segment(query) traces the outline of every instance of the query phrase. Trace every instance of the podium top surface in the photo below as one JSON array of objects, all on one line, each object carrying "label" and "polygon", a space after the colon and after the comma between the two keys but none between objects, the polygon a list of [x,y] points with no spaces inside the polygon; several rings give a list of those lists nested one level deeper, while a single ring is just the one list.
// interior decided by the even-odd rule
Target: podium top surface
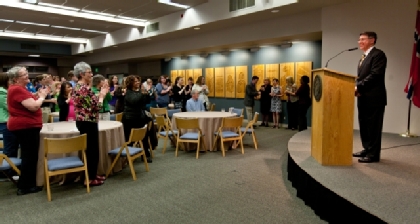
[{"label": "podium top surface", "polygon": [[312,72],[316,72],[325,71],[333,73],[336,73],[340,75],[355,79],[357,78],[356,76],[340,72],[326,68],[318,68],[320,69],[316,69],[312,70]]}]

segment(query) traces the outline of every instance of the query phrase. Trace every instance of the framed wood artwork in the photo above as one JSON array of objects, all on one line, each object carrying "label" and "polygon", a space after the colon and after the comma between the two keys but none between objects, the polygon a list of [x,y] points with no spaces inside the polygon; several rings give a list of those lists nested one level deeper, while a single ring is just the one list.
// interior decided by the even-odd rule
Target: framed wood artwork
[{"label": "framed wood artwork", "polygon": [[187,80],[191,77],[193,80],[193,84],[194,82],[194,85],[196,80],[194,80],[193,71],[193,69],[187,69],[189,70],[185,70],[185,79]]},{"label": "framed wood artwork", "polygon": [[178,70],[171,70],[170,75],[170,79],[173,85],[174,83],[175,85],[175,80],[177,76],[178,78]]},{"label": "framed wood artwork", "polygon": [[256,86],[257,90],[259,90],[259,89],[263,84],[265,76],[265,65],[263,64],[252,65],[252,76],[258,76],[259,78],[258,83],[257,81]]},{"label": "framed wood artwork", "polygon": [[219,67],[214,69],[215,81],[215,97],[225,97],[225,91],[224,93],[225,87],[225,79],[224,81],[225,75],[225,68],[223,67]]},{"label": "framed wood artwork", "polygon": [[193,73],[194,83],[196,83],[196,82],[198,78],[198,77],[202,76],[202,69],[201,68],[199,69],[194,69]]},{"label": "framed wood artwork", "polygon": [[[309,77],[310,81],[308,86],[312,87],[312,74],[312,63],[311,61],[307,61],[305,62],[296,62],[296,76],[295,80],[294,80],[298,87],[300,87],[300,81],[301,77],[305,75]],[[310,96],[312,92],[313,91],[310,91]]]},{"label": "framed wood artwork", "polygon": [[279,79],[279,65],[277,64],[266,64],[265,67],[265,78],[268,78],[270,81],[271,84],[274,78]]},{"label": "framed wood artwork", "polygon": [[[286,87],[286,78],[290,76],[293,77],[295,77],[295,67],[293,62],[289,62],[291,63],[281,63],[280,66],[280,84],[282,91],[284,93]],[[283,94],[282,99],[283,100],[287,100],[287,96],[284,94]]]},{"label": "framed wood artwork", "polygon": [[228,98],[235,98],[235,67],[233,66],[228,66],[230,67],[225,67],[225,97]]},{"label": "framed wood artwork", "polygon": [[186,85],[188,80],[185,76],[185,70],[178,70],[178,77],[180,77],[184,78],[184,85]]},{"label": "framed wood artwork", "polygon": [[[248,82],[248,67],[246,66],[236,66],[235,71],[236,69],[236,98],[244,98],[245,96],[246,86]],[[258,90],[258,87],[257,88]]]},{"label": "framed wood artwork", "polygon": [[214,68],[206,68],[205,71],[205,84],[207,85],[209,92],[208,97],[214,97],[215,95],[214,74]]}]

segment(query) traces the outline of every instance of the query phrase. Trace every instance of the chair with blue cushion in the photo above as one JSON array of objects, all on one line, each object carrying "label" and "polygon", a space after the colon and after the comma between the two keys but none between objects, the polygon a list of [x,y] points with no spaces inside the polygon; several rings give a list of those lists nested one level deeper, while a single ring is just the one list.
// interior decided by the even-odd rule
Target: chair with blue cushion
[{"label": "chair with blue cushion", "polygon": [[178,113],[182,112],[181,109],[171,109],[167,110],[167,112],[169,120],[171,120],[173,116],[174,113]]},{"label": "chair with blue cushion", "polygon": [[229,141],[239,141],[239,142],[241,146],[242,154],[244,154],[244,150],[242,141],[242,137],[241,128],[243,120],[243,116],[239,116],[241,117],[229,117],[223,118],[221,127],[219,127],[219,129],[215,134],[216,137],[214,141],[213,148],[213,152],[215,148],[218,140],[219,139],[220,139],[222,155],[224,158],[225,156],[224,142]]},{"label": "chair with blue cushion", "polygon": [[236,117],[240,117],[244,115],[243,114],[244,109],[242,108],[243,109],[239,108],[234,108],[231,110],[233,111],[231,112],[236,114]]},{"label": "chair with blue cushion", "polygon": [[241,127],[241,131],[243,135],[241,136],[244,137],[246,133],[252,135],[253,140],[255,149],[257,150],[258,148],[258,144],[257,140],[253,126],[257,124],[259,113],[257,112],[255,112],[253,119],[253,120],[248,123],[246,127]]},{"label": "chair with blue cushion", "polygon": [[158,116],[163,116],[167,119],[169,119],[168,112],[167,108],[155,108],[151,107],[150,109],[150,113],[152,114],[154,120],[154,124],[156,125],[156,121],[155,117]]},{"label": "chair with blue cushion", "polygon": [[16,184],[15,180],[10,176],[9,175],[7,171],[11,170],[12,169],[19,175],[20,175],[20,171],[17,167],[21,165],[21,159],[17,158],[13,158],[9,157],[2,153],[0,153],[0,171],[15,184]]},{"label": "chair with blue cushion", "polygon": [[[115,157],[113,161],[106,174],[106,177],[108,177],[116,163],[120,157],[126,157],[128,161],[133,179],[133,180],[137,180],[136,175],[133,164],[133,161],[141,156],[143,157],[143,160],[147,173],[149,169],[146,156],[144,151],[144,147],[142,141],[146,134],[147,128],[147,124],[145,127],[136,129],[135,128],[131,129],[131,133],[128,142],[124,143],[121,147],[114,149],[108,152],[108,155]],[[128,146],[131,142],[139,145],[141,147],[132,147]]]},{"label": "chair with blue cushion", "polygon": [[116,121],[116,114],[110,114],[110,120],[112,121]]},{"label": "chair with blue cushion", "polygon": [[[201,143],[204,147],[204,150],[207,151],[206,145],[204,144],[203,133],[199,125],[198,118],[181,118],[175,117],[175,120],[178,131],[177,133],[176,146],[175,156],[177,157],[178,155],[178,151],[180,143],[184,142],[187,143],[197,143],[196,159],[198,159],[199,155],[200,147]],[[191,129],[194,129],[198,131],[196,132],[191,132],[190,133]],[[184,133],[183,130],[188,130]]]},{"label": "chair with blue cushion", "polygon": [[177,136],[175,135],[179,132],[176,130],[172,130],[172,129],[168,123],[168,120],[164,120],[166,119],[162,116],[156,116],[156,120],[158,129],[157,134],[157,138],[164,138],[164,144],[162,152],[164,154],[166,150],[166,147],[168,139],[171,139],[171,141],[176,142],[174,138]]},{"label": "chair with blue cushion", "polygon": [[[90,189],[89,184],[87,168],[86,155],[85,153],[87,145],[87,136],[88,135],[84,134],[79,136],[68,138],[45,138],[44,141],[44,160],[45,178],[47,190],[47,195],[48,201],[51,201],[51,192],[49,178],[52,176],[61,175],[69,173],[84,171],[85,173],[86,181],[87,193],[90,193]],[[81,160],[78,156],[74,156],[52,159],[48,159],[48,154],[64,154],[73,153],[75,152],[81,152]]]}]

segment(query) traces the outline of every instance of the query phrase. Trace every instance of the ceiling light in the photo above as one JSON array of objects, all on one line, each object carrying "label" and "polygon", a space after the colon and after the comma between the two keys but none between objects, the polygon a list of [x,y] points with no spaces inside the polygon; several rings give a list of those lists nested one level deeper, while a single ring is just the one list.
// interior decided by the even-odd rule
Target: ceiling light
[{"label": "ceiling light", "polygon": [[112,47],[116,48],[119,46],[115,45]]},{"label": "ceiling light", "polygon": [[87,13],[100,15],[105,16],[106,16],[114,17],[117,16],[109,13],[103,13],[101,12],[88,10],[82,9],[81,12]]},{"label": "ceiling light", "polygon": [[43,6],[45,6],[55,8],[68,10],[75,11],[79,11],[79,9],[74,7],[69,7],[61,5],[52,4],[48,3],[45,3],[39,2],[38,5]]},{"label": "ceiling light", "polygon": [[73,23],[75,21],[73,20],[69,20],[69,22]]},{"label": "ceiling light", "polygon": [[0,22],[14,22],[14,20],[0,19]]},{"label": "ceiling light", "polygon": [[193,29],[197,30],[200,30],[200,27],[196,27]]},{"label": "ceiling light", "polygon": [[31,22],[17,21],[16,22],[15,20],[16,23],[30,25],[42,26],[46,27],[50,25],[48,24],[35,23]]},{"label": "ceiling light", "polygon": [[182,8],[187,9],[191,7],[189,6],[185,5],[171,2],[171,0],[158,0],[159,3],[165,4],[173,6]]},{"label": "ceiling light", "polygon": [[275,13],[279,12],[280,11],[276,9],[277,10],[273,10],[270,12]]},{"label": "ceiling light", "polygon": [[116,18],[127,20],[130,20],[142,22],[146,22],[146,20],[142,19],[134,18],[132,17],[118,16]]},{"label": "ceiling light", "polygon": [[4,31],[6,32],[0,32],[0,37],[23,38],[21,39],[32,39],[43,40],[54,41],[72,43],[87,43],[87,39],[81,38],[63,38],[62,36],[44,35],[30,33],[16,32]]},{"label": "ceiling light", "polygon": [[108,34],[108,32],[99,31],[95,30],[83,29],[80,31],[90,32],[95,33]]},{"label": "ceiling light", "polygon": [[151,38],[147,38],[147,40],[151,40]]},{"label": "ceiling light", "polygon": [[25,3],[33,4],[37,4],[38,2],[38,0],[21,0]]},{"label": "ceiling light", "polygon": [[77,28],[62,26],[55,26],[51,25],[52,28],[64,29],[73,30],[81,30],[81,28]]},{"label": "ceiling light", "polygon": [[28,55],[28,57],[40,57],[40,55]]}]

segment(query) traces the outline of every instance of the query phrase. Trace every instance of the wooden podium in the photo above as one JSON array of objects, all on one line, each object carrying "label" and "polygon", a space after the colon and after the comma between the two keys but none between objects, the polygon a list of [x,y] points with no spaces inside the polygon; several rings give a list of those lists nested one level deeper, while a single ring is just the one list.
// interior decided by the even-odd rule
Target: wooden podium
[{"label": "wooden podium", "polygon": [[352,165],[353,139],[354,100],[355,84],[355,76],[345,74],[324,68],[318,69],[312,71],[312,86],[313,90],[312,111],[312,119],[311,154],[321,165],[338,165],[345,166]]}]

